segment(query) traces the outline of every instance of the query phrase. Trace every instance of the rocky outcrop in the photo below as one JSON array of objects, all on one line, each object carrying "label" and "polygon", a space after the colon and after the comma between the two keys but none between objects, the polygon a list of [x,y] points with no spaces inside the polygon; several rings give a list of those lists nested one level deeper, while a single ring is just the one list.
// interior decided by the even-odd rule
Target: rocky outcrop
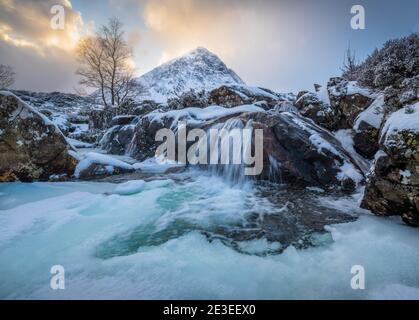
[{"label": "rocky outcrop", "polygon": [[246,104],[247,100],[246,102],[247,97],[232,88],[225,86],[221,86],[221,87],[214,90],[210,93],[209,102],[209,104],[218,105],[222,105],[228,107],[233,107]]},{"label": "rocky outcrop", "polygon": [[[229,129],[228,123],[241,123],[240,127],[250,127],[263,130],[264,139],[263,146],[264,163],[262,172],[257,179],[286,183],[300,184],[328,188],[337,186],[346,191],[352,191],[362,181],[363,177],[355,162],[330,133],[294,112],[279,112],[272,110],[267,112],[260,108],[254,107],[248,111],[235,108],[218,108],[222,110],[227,110],[231,112],[198,121],[199,116],[182,110],[165,113],[158,113],[141,118],[135,127],[130,144],[124,149],[126,153],[139,160],[143,160],[154,156],[157,148],[162,142],[156,142],[155,137],[158,130],[165,128],[173,128],[178,120],[187,121],[187,130],[198,128],[205,130],[224,127]],[[115,129],[111,134],[116,136],[127,130],[127,126]],[[108,141],[103,147],[110,148],[114,143]],[[205,110],[201,111],[205,114],[209,112]],[[113,137],[112,141],[119,140]]]},{"label": "rocky outcrop", "polygon": [[386,107],[384,111],[386,115],[390,114],[398,110],[404,106],[408,104],[412,104],[419,101],[419,75],[411,78],[406,79],[402,81],[400,85],[396,86],[397,85],[388,86],[384,91],[384,99]]},{"label": "rocky outcrop", "polygon": [[211,105],[218,105],[223,106],[229,108],[247,104],[254,104],[262,101],[266,102],[269,108],[273,108],[278,102],[283,101],[291,101],[295,98],[290,95],[281,95],[267,89],[255,87],[242,86],[236,85],[237,86],[230,85],[232,86],[222,86],[218,88],[213,90],[209,93],[208,104]]},{"label": "rocky outcrop", "polygon": [[268,112],[249,116],[255,129],[259,128],[263,129],[264,137],[264,169],[260,178],[283,183],[301,183],[313,186],[320,186],[326,188],[338,185],[342,190],[350,192],[363,180],[363,176],[354,161],[337,140],[327,131],[295,113],[287,112],[280,113]]},{"label": "rocky outcrop", "polygon": [[380,145],[382,150],[376,156],[374,167],[369,177],[364,198],[362,202],[362,207],[369,209],[376,214],[384,216],[400,215],[405,222],[410,225],[419,227],[419,102],[414,105],[406,107],[392,114],[387,121],[383,129]]},{"label": "rocky outcrop", "polygon": [[207,93],[204,91],[196,92],[195,90],[191,90],[187,92],[186,92],[179,96],[180,97],[168,99],[167,105],[169,110],[178,110],[186,108],[193,107],[203,108],[208,106],[208,100]]},{"label": "rocky outcrop", "polygon": [[338,119],[335,115],[334,111],[328,103],[321,101],[317,93],[311,93],[306,91],[302,91],[298,96],[299,96],[295,104],[300,114],[305,117],[311,119],[317,124],[329,130],[333,131],[338,129]]},{"label": "rocky outcrop", "polygon": [[112,108],[107,108],[109,109],[98,109],[92,110],[89,114],[89,129],[92,130],[105,130],[109,128],[112,120],[117,114],[116,110]]},{"label": "rocky outcrop", "polygon": [[47,118],[38,112],[11,93],[5,92],[0,92],[0,181],[4,182],[9,181],[21,181],[48,180],[52,175],[56,176],[71,177],[77,164],[76,153],[67,142],[60,130]]},{"label": "rocky outcrop", "polygon": [[327,85],[327,89],[331,106],[333,109],[335,116],[339,119],[338,126],[339,129],[352,129],[356,119],[360,113],[369,107],[374,100],[374,96],[369,90],[361,88],[353,81],[348,81],[342,78],[336,77],[338,78],[331,78]]}]

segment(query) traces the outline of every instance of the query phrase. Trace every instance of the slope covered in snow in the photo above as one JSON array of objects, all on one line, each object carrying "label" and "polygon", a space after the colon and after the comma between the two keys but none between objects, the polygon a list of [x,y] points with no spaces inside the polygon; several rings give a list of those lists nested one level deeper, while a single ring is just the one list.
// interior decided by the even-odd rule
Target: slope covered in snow
[{"label": "slope covered in snow", "polygon": [[245,84],[235,72],[227,67],[216,55],[204,48],[197,48],[189,53],[157,67],[151,71],[138,78],[137,82],[141,91],[140,95],[141,99],[147,99],[165,103],[167,99],[177,97],[191,90],[200,91],[210,91],[222,85],[243,85]]}]

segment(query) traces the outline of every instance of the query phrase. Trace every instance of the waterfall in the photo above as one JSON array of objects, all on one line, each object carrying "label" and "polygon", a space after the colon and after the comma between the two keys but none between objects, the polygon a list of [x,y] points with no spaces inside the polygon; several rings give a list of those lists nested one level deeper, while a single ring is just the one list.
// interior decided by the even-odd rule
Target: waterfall
[{"label": "waterfall", "polygon": [[252,143],[245,143],[244,138],[243,129],[252,129],[251,123],[249,122],[245,125],[241,119],[233,118],[228,120],[223,124],[216,126],[214,126],[210,129],[218,129],[218,134],[211,136],[210,130],[207,131],[208,141],[207,145],[209,158],[213,156],[212,160],[208,166],[210,172],[214,175],[222,176],[226,180],[233,184],[243,184],[251,179],[251,177],[246,176],[245,173],[246,164],[244,162],[244,157],[249,148],[251,148]]}]

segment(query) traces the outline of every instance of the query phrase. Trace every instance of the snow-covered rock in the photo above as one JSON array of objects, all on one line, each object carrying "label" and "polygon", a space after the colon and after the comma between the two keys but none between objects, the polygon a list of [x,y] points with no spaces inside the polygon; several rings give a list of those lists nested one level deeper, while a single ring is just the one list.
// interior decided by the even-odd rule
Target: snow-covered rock
[{"label": "snow-covered rock", "polygon": [[211,105],[220,105],[226,107],[234,107],[247,104],[253,104],[259,101],[265,101],[271,108],[275,106],[279,101],[294,101],[294,96],[290,94],[279,94],[267,89],[257,87],[253,87],[242,85],[225,85],[213,90],[209,94],[209,99],[208,103]]},{"label": "snow-covered rock", "polygon": [[135,171],[133,166],[127,163],[107,155],[102,154],[93,152],[90,152],[84,156],[78,164],[73,175],[77,178],[86,180],[91,179],[118,174],[126,173]]},{"label": "snow-covered rock", "polygon": [[326,188],[339,186],[346,191],[351,192],[363,181],[364,177],[357,163],[334,136],[326,130],[316,125],[311,121],[295,113],[289,112],[280,113],[259,113],[254,116],[250,115],[253,121],[254,128],[264,128],[264,170],[265,178],[281,182],[302,183],[310,186]]},{"label": "snow-covered rock", "polygon": [[394,215],[401,215],[404,221],[409,224],[415,226],[419,226],[419,103],[408,106],[392,114],[387,120],[382,130],[380,145],[381,149],[375,158],[375,164],[368,181],[362,206],[370,210],[379,215],[389,216]]},{"label": "snow-covered rock", "polygon": [[[162,142],[156,142],[155,138],[157,131],[164,128],[171,129],[175,132],[179,121],[186,121],[186,131],[197,128],[208,130],[212,128],[233,128],[237,126],[228,126],[233,123],[242,124],[238,127],[251,126],[256,129],[262,129],[264,134],[263,155],[264,159],[263,172],[256,178],[278,182],[301,183],[311,186],[329,187],[338,186],[347,191],[352,191],[363,179],[363,175],[356,162],[330,133],[304,118],[293,112],[266,111],[256,105],[246,105],[237,107],[227,108],[219,106],[212,106],[205,108],[189,108],[164,112],[153,112],[141,118],[135,127],[131,141],[129,137],[123,141],[130,141],[124,152],[140,161],[154,156],[157,148]],[[120,136],[124,131],[128,130],[128,126],[110,128],[103,138],[103,146],[107,151],[120,144]]]},{"label": "snow-covered rock", "polygon": [[302,116],[312,119],[315,123],[327,129],[332,131],[337,129],[338,119],[335,115],[334,111],[330,105],[326,101],[322,100],[318,93],[303,92],[299,94],[299,97],[295,104],[298,110]]},{"label": "snow-covered rock", "polygon": [[40,113],[10,92],[0,92],[0,181],[17,181],[48,180],[52,175],[70,178],[72,176],[77,162],[77,157],[76,152],[66,140],[64,136],[57,126],[44,115]]},{"label": "snow-covered rock", "polygon": [[[41,113],[45,115],[66,135],[79,131],[87,131],[88,117],[87,115],[91,109],[97,107],[89,98],[82,97],[74,94],[70,94],[55,92],[50,93],[34,92],[19,90],[12,91],[15,95]],[[86,126],[80,126],[84,124]]]},{"label": "snow-covered rock", "polygon": [[342,78],[336,77],[338,78],[331,78],[327,86],[328,95],[330,100],[330,104],[334,111],[335,116],[339,118],[338,129],[352,129],[356,119],[360,113],[369,107],[376,97],[374,93],[367,89],[361,87],[354,81],[348,81]]},{"label": "snow-covered rock", "polygon": [[379,148],[379,133],[383,123],[385,115],[384,95],[380,94],[368,108],[359,115],[355,122],[354,127],[354,146],[357,152],[363,156],[368,159],[372,159],[378,150]]}]

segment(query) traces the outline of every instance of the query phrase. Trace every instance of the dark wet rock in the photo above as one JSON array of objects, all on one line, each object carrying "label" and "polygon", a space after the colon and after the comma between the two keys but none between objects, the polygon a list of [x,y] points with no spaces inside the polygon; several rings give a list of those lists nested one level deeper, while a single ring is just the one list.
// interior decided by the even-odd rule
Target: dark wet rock
[{"label": "dark wet rock", "polygon": [[[313,246],[322,245],[326,242],[331,242],[332,240],[329,233],[325,230],[326,225],[345,223],[356,221],[358,217],[358,212],[345,212],[322,205],[322,199],[312,192],[304,189],[286,186],[280,186],[265,183],[257,188],[261,196],[266,197],[273,206],[270,214],[254,214],[249,216],[242,226],[221,226],[205,233],[211,241],[215,240],[219,240],[240,252],[255,254],[246,250],[241,244],[244,242],[264,239],[269,243],[279,243],[280,245],[274,249],[270,248],[256,255],[279,254],[291,245],[299,249],[305,249]],[[341,194],[328,194],[321,196],[331,200],[341,198]]]},{"label": "dark wet rock", "polygon": [[[253,129],[262,129],[264,134],[264,144],[263,148],[264,156],[264,168],[260,178],[264,180],[276,181],[286,183],[301,183],[316,186],[330,187],[339,186],[346,191],[351,192],[362,179],[362,175],[355,162],[336,139],[327,131],[295,113],[282,112],[284,113],[260,113],[248,115],[247,118],[252,120]],[[343,172],[350,168],[349,172]]]},{"label": "dark wet rock", "polygon": [[5,92],[0,92],[0,181],[21,181],[48,180],[51,175],[61,175],[68,178],[72,176],[77,164],[77,157],[76,152],[67,142],[61,131],[44,116],[12,94]]},{"label": "dark wet rock", "polygon": [[237,91],[227,86],[223,86],[219,88],[214,90],[210,94],[209,100],[209,104],[216,105],[222,105],[228,107],[233,107],[246,104],[249,102],[248,97],[241,94]]},{"label": "dark wet rock", "polygon": [[378,129],[363,120],[354,134],[354,147],[357,152],[361,155],[367,159],[373,159],[375,155],[379,149],[379,129]]},{"label": "dark wet rock", "polygon": [[120,115],[122,116],[118,116],[114,117],[110,123],[111,128],[112,127],[117,126],[129,125],[135,118],[136,120],[136,116],[132,115]]},{"label": "dark wet rock", "polygon": [[106,151],[107,153],[117,155],[123,155],[126,153],[133,138],[134,133],[135,125],[116,125],[111,128],[105,132],[99,143],[99,147]]},{"label": "dark wet rock", "polygon": [[92,163],[86,168],[80,171],[78,178],[82,180],[97,180],[98,178],[110,176],[115,175],[119,175],[136,171],[132,168],[123,167],[115,166],[111,166],[108,164],[96,163]]},{"label": "dark wet rock", "polygon": [[316,84],[314,84],[315,92],[320,92],[320,91],[322,87],[322,85]]}]

